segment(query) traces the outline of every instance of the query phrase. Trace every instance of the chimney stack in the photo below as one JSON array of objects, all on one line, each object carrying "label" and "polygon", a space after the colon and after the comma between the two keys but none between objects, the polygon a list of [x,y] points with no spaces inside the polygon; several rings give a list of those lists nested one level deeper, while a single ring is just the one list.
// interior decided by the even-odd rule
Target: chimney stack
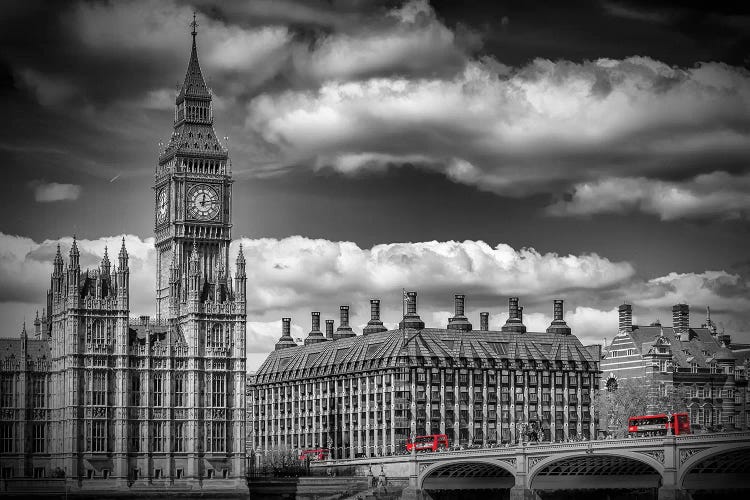
[{"label": "chimney stack", "polygon": [[480,330],[483,331],[489,331],[489,312],[480,312]]},{"label": "chimney stack", "polygon": [[356,335],[353,331],[349,324],[349,305],[341,305],[340,308],[340,324],[336,331],[334,335],[334,340],[339,340],[339,339],[352,337]]},{"label": "chimney stack", "polygon": [[425,325],[417,313],[417,292],[413,291],[408,291],[404,299],[406,302],[406,312],[402,320],[399,324],[399,329],[404,329],[408,328],[415,329],[424,329]]},{"label": "chimney stack", "polygon": [[551,324],[547,329],[547,333],[566,335],[571,335],[571,330],[564,319],[564,308],[563,310],[564,302],[560,299],[555,299],[553,307],[553,320]]},{"label": "chimney stack", "polygon": [[685,341],[689,340],[689,304],[677,304],[672,307],[673,319],[673,328],[675,336],[678,340]]},{"label": "chimney stack", "polygon": [[291,336],[291,318],[282,318],[282,335],[279,340],[275,345],[275,350],[278,350],[286,348],[296,347],[296,344]]},{"label": "chimney stack", "polygon": [[522,333],[526,332],[526,328],[523,324],[521,316],[522,310],[519,306],[519,301],[518,297],[509,297],[509,317],[505,325],[502,326],[501,330],[507,332],[513,332]]},{"label": "chimney stack", "polygon": [[454,300],[455,312],[454,317],[450,318],[446,329],[460,331],[468,331],[472,330],[472,325],[465,316],[465,295],[461,294],[454,294]]},{"label": "chimney stack", "polygon": [[382,332],[387,330],[380,319],[380,299],[370,299],[371,311],[371,318],[370,320],[363,330],[363,334],[366,335]]},{"label": "chimney stack", "polygon": [[311,321],[312,325],[311,330],[305,340],[305,345],[313,344],[325,341],[325,338],[320,330],[320,312],[311,312]]},{"label": "chimney stack", "polygon": [[330,340],[334,340],[334,320],[327,320],[325,321],[326,325],[326,339]]},{"label": "chimney stack", "polygon": [[624,303],[618,307],[619,315],[619,333],[629,333],[633,331],[632,324],[632,305]]}]

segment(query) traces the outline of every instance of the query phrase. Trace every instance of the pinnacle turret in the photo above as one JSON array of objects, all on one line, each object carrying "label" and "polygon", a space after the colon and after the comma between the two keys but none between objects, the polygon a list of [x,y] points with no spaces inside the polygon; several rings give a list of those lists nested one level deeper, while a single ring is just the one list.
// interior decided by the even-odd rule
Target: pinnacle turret
[{"label": "pinnacle turret", "polygon": [[75,269],[79,268],[79,258],[80,254],[78,249],[76,236],[74,234],[72,245],[69,253],[70,261],[70,268]]},{"label": "pinnacle turret", "polygon": [[126,248],[125,243],[125,239],[123,236],[121,247],[118,256],[118,265],[120,272],[128,270],[128,261],[129,257]]},{"label": "pinnacle turret", "polygon": [[107,246],[105,246],[104,253],[101,264],[101,270],[103,275],[109,275],[111,267],[111,264],[109,259],[108,254]]},{"label": "pinnacle turret", "polygon": [[186,99],[192,98],[206,100],[210,100],[211,96],[202,74],[197,53],[197,45],[196,41],[198,24],[194,14],[193,22],[191,23],[192,47],[189,63],[184,82],[177,97],[176,102],[178,105]]}]

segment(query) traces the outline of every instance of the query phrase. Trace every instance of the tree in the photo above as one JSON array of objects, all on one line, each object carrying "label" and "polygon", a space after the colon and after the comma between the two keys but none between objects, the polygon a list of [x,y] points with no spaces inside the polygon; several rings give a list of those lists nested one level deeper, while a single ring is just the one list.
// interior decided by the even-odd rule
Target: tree
[{"label": "tree", "polygon": [[616,385],[608,386],[611,390],[599,391],[595,401],[600,418],[600,422],[604,429],[616,437],[625,437],[627,433],[627,422],[629,417],[635,415],[643,415],[647,414],[648,398],[648,386],[643,379],[627,379],[618,381]]},{"label": "tree", "polygon": [[[615,437],[627,437],[628,418],[632,416],[649,414],[648,407],[652,397],[650,393],[651,387],[645,378],[619,380],[615,383],[608,383],[606,391],[598,391],[595,397],[595,404],[600,420],[600,427],[610,433]],[[681,390],[670,384],[660,387],[654,403],[659,413],[673,413],[686,411],[686,404]]]}]

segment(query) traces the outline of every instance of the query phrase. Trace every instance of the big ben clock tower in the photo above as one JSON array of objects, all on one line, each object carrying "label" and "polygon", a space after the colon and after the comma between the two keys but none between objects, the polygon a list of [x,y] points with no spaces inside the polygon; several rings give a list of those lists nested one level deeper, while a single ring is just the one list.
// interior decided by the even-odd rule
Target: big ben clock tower
[{"label": "big ben clock tower", "polygon": [[191,55],[184,82],[177,96],[174,120],[174,130],[167,146],[160,156],[155,175],[155,224],[157,259],[156,295],[157,299],[156,315],[159,320],[176,318],[178,303],[186,299],[187,289],[184,282],[175,287],[170,282],[188,275],[190,258],[194,245],[198,254],[201,280],[200,285],[216,283],[228,268],[228,252],[231,239],[231,166],[227,152],[213,129],[212,97],[203,77],[199,63],[196,44],[196,24],[194,21],[192,33],[193,39]]}]

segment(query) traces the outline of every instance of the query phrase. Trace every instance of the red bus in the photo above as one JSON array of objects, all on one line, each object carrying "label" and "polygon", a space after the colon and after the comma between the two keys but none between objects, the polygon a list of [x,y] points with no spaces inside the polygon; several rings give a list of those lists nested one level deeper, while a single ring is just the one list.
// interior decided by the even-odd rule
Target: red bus
[{"label": "red bus", "polygon": [[449,447],[449,442],[447,434],[432,434],[434,435],[417,436],[414,441],[410,440],[406,442],[406,450],[411,452],[413,447],[417,451],[430,451],[447,450]]},{"label": "red bus", "polygon": [[676,413],[671,415],[663,414],[629,417],[628,422],[628,431],[631,436],[655,436],[671,434],[675,435],[686,434],[691,432],[689,417],[687,413]]},{"label": "red bus", "polygon": [[318,448],[320,449],[306,449],[301,451],[299,458],[300,461],[304,461],[308,459],[311,461],[318,461],[327,460],[330,456],[330,450],[328,449]]}]

